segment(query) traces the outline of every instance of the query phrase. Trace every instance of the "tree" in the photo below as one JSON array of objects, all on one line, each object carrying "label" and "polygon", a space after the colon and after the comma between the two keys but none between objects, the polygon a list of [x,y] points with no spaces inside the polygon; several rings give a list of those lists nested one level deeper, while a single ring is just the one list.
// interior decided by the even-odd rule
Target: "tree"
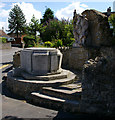
[{"label": "tree", "polygon": [[[60,47],[63,42],[64,47],[65,46],[71,46],[71,44],[72,44],[74,40],[73,31],[73,26],[72,22],[74,21],[70,20],[72,21],[66,20],[64,20],[64,19],[60,21],[54,18],[53,20],[50,20],[48,24],[42,27],[41,31],[40,32],[41,38],[43,41],[44,42],[48,41],[53,42],[58,41],[58,42],[60,45]],[[62,41],[61,43],[60,41],[61,39]]]},{"label": "tree", "polygon": [[54,15],[53,11],[49,8],[48,7],[45,11],[44,16],[43,14],[43,19],[41,19],[41,24],[48,25],[46,24],[50,22],[48,21],[54,19]]},{"label": "tree", "polygon": [[109,21],[112,25],[113,27],[113,31],[115,35],[115,14],[111,14],[109,18],[108,19]]},{"label": "tree", "polygon": [[15,5],[14,8],[12,8],[9,14],[8,23],[9,21],[9,27],[8,25],[9,29],[8,31],[11,33],[16,33],[17,37],[17,39],[20,32],[21,34],[24,30],[26,23],[25,25],[26,21],[25,17],[22,11],[18,5]]},{"label": "tree", "polygon": [[48,24],[41,27],[40,34],[41,40],[42,38],[43,42],[50,41],[50,43],[53,39],[57,39],[57,35],[55,34],[58,34],[59,25],[58,20],[54,19],[52,20],[50,20]]},{"label": "tree", "polygon": [[29,34],[34,35],[35,37],[35,41],[36,43],[36,35],[38,30],[39,32],[40,27],[39,20],[35,18],[34,14],[33,16],[30,23],[29,22],[28,30]]}]

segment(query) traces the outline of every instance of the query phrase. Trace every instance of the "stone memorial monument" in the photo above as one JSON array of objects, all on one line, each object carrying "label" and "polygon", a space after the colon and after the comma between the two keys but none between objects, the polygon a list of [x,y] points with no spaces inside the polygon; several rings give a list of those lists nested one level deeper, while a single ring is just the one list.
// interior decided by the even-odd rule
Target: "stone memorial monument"
[{"label": "stone memorial monument", "polygon": [[[53,48],[25,48],[27,49],[23,49],[20,53],[20,65],[18,64],[19,65],[13,64],[15,65],[14,69],[8,72],[7,79],[6,83],[9,90],[14,93],[23,97],[27,100],[38,105],[47,104],[46,106],[52,108],[60,108],[66,111],[71,108],[73,109],[70,111],[78,111],[79,107],[78,108],[79,105],[77,101],[76,102],[70,101],[77,98],[77,99],[81,99],[80,98],[79,90],[74,88],[73,90],[69,89],[65,87],[65,91],[62,87],[64,85],[70,85],[75,81],[77,80],[77,76],[72,72],[61,68],[62,58],[62,54],[59,49]],[[78,91],[78,96],[72,94]],[[14,56],[14,63],[16,63],[16,56]]]},{"label": "stone memorial monument", "polygon": [[39,75],[44,75],[53,74],[60,73],[61,71],[61,65],[62,59],[62,55],[60,51],[54,48],[26,48],[28,49],[23,49],[25,50],[21,51],[21,69],[25,70],[23,71],[30,73],[28,74]]}]

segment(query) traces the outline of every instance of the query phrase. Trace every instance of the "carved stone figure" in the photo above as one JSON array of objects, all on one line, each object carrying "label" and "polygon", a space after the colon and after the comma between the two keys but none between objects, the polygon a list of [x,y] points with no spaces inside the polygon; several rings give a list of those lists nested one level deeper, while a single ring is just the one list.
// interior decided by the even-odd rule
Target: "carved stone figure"
[{"label": "carved stone figure", "polygon": [[74,28],[73,32],[75,40],[76,40],[76,44],[84,46],[98,47],[103,46],[107,46],[111,45],[111,40],[110,36],[112,36],[111,31],[110,33],[109,25],[108,21],[107,16],[106,16],[100,12],[95,10],[85,10],[82,14],[82,15],[77,14],[75,9],[74,13],[73,22],[74,20],[73,24]]},{"label": "carved stone figure", "polygon": [[76,9],[74,12],[74,31],[73,32],[75,40],[78,46],[80,45],[84,45],[87,38],[88,32],[88,21],[86,17],[85,19],[85,17],[78,14],[76,14]]}]

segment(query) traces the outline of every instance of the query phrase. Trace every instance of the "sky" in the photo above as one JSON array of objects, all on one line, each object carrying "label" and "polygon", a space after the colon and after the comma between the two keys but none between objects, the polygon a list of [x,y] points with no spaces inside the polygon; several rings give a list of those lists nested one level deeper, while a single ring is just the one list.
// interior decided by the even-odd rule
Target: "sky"
[{"label": "sky", "polygon": [[72,19],[73,17],[73,13],[75,8],[78,14],[82,13],[84,10],[89,9],[95,9],[99,11],[104,12],[108,10],[106,9],[110,6],[113,12],[113,1],[115,1],[115,0],[0,0],[0,28],[1,30],[3,26],[4,27],[4,31],[8,30],[8,21],[9,13],[14,6],[14,5],[18,4],[22,10],[25,16],[27,23],[29,23],[30,22],[33,15],[34,13],[34,15],[37,19],[41,19],[43,15],[45,12],[46,8],[52,8],[50,9],[54,12],[54,16],[58,18],[60,21],[62,18],[66,19]]}]

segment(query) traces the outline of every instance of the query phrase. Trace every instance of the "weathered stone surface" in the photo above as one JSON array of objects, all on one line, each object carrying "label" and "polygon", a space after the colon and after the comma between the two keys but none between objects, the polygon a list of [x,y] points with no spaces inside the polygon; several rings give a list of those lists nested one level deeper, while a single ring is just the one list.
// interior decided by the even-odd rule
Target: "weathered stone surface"
[{"label": "weathered stone surface", "polygon": [[87,10],[83,12],[82,15],[86,17],[88,19],[89,27],[89,33],[91,34],[89,34],[91,37],[91,46],[97,46],[95,47],[106,46],[111,45],[111,37],[112,35],[110,31],[108,20],[106,16],[100,12],[99,12],[95,10]]},{"label": "weathered stone surface", "polygon": [[79,15],[75,13],[74,14],[74,29],[73,31],[76,42],[77,43],[80,45],[85,46],[91,46],[89,47],[93,46],[95,47],[106,46],[110,46],[112,43],[112,39],[111,37],[112,35],[110,31],[108,20],[106,16],[100,12],[99,12],[95,10],[86,10],[81,14],[83,15]]},{"label": "weathered stone surface", "polygon": [[22,51],[18,51],[14,53],[16,54],[13,55],[13,67],[16,68],[20,67],[20,52]]},{"label": "weathered stone surface", "polygon": [[22,78],[24,77],[18,76],[19,77],[15,76],[14,77],[13,71],[8,72],[7,79],[7,87],[12,91],[17,94],[24,96],[24,95],[29,93],[31,90],[31,92],[34,91],[39,91],[39,89],[42,89],[40,88],[49,86],[53,87],[60,86],[60,85],[73,83],[75,80],[76,82],[76,75],[68,70],[64,70],[67,72],[68,76],[67,78],[56,79],[54,80],[49,81],[41,80],[29,80]]},{"label": "weathered stone surface", "polygon": [[59,98],[73,100],[80,100],[81,98],[81,91],[83,91],[79,88],[77,88],[72,90],[66,89],[59,87],[55,88],[49,87],[43,87],[42,92],[44,94],[46,94],[50,96],[54,96]]},{"label": "weathered stone surface", "polygon": [[89,57],[88,50],[82,47],[78,47],[74,48],[65,50],[62,49],[61,51],[63,55],[62,66],[70,69],[78,70],[82,70],[83,68],[83,66],[86,60],[88,60]]},{"label": "weathered stone surface", "polygon": [[21,73],[22,77],[23,77],[28,80],[42,80],[46,81],[60,79],[67,78],[69,73],[69,72],[62,70],[62,72],[58,74],[49,75],[43,76],[37,76],[30,74],[26,72],[23,72]]},{"label": "weathered stone surface", "polygon": [[77,101],[70,100],[59,98],[55,98],[57,97],[50,96],[43,94],[42,94],[38,92],[33,92],[29,98],[31,102],[32,101],[34,104],[39,105],[44,105],[48,107],[48,108],[52,108],[57,110],[61,110],[67,112],[79,112],[79,102]]},{"label": "weathered stone surface", "polygon": [[58,72],[61,72],[61,67],[62,55],[60,51],[54,48],[28,48],[23,50],[22,49],[20,57],[21,59],[21,67],[22,69],[30,74],[39,75],[41,75],[54,74]]},{"label": "weathered stone surface", "polygon": [[91,113],[95,113],[107,115],[115,114],[115,104],[114,106],[115,98],[115,61],[115,48],[103,47],[100,49],[101,55],[103,57],[96,57],[95,60],[89,59],[84,66],[83,72],[82,85],[82,95],[81,99],[82,101],[81,108],[83,112]]},{"label": "weathered stone surface", "polygon": [[76,45],[74,42],[73,46],[75,47],[80,45],[84,45],[87,40],[88,34],[88,21],[86,17],[85,19],[85,17],[78,14],[76,14],[75,10],[74,13],[74,19],[73,17],[74,21],[73,25],[74,27],[73,32],[76,43]]}]

